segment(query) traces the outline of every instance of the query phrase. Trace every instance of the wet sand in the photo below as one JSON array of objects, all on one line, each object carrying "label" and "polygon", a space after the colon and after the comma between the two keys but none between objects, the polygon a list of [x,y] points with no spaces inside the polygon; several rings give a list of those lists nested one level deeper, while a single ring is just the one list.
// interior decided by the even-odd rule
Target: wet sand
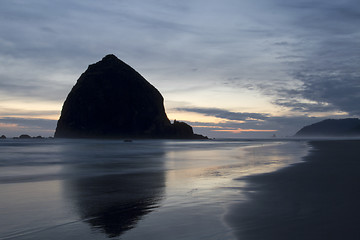
[{"label": "wet sand", "polygon": [[275,239],[279,240],[314,239],[360,239],[360,141],[344,141],[317,141],[309,142],[311,150],[308,156],[304,157],[304,161],[271,173],[256,175],[239,179],[248,183],[244,190],[248,198],[245,202],[234,205],[229,209],[226,220],[233,229],[238,239],[252,240]]}]

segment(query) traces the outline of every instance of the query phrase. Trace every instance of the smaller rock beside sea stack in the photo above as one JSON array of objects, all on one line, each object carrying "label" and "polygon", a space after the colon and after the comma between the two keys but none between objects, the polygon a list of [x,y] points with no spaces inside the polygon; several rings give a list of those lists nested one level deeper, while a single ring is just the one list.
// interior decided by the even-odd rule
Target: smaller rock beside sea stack
[{"label": "smaller rock beside sea stack", "polygon": [[192,127],[185,123],[177,122],[171,123],[167,117],[163,103],[163,98],[160,92],[131,67],[113,55],[107,55],[100,61],[89,66],[87,70],[82,74],[75,85],[72,89],[64,103],[60,118],[58,121],[56,130],[55,137],[60,138],[168,138],[199,139],[207,137],[199,135],[193,133]]}]

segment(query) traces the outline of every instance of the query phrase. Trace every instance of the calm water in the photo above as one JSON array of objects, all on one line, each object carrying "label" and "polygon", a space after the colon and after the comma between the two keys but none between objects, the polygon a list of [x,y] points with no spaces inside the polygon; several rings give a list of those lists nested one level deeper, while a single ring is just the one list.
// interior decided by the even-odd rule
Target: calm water
[{"label": "calm water", "polygon": [[308,153],[308,145],[304,142],[225,140],[198,141],[155,140],[127,142],[119,141],[75,140],[16,140],[0,140],[0,239],[153,239],[236,239],[231,228],[224,219],[230,210],[229,206],[246,200],[246,196],[241,190],[247,182],[236,180],[241,177],[259,173],[270,172],[301,160]]}]

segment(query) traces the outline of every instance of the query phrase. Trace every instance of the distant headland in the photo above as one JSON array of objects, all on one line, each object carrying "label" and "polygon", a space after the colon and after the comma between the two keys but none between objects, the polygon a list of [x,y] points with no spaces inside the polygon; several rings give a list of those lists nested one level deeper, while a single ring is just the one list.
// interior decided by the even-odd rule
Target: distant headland
[{"label": "distant headland", "polygon": [[[32,137],[32,136],[25,134],[21,134],[20,136],[16,137],[12,137],[12,139],[53,139],[53,137],[44,137],[39,135],[37,136]],[[1,134],[0,139],[6,139],[8,138],[4,135],[2,135]]]},{"label": "distant headland", "polygon": [[166,114],[163,103],[163,98],[159,91],[135,70],[112,54],[111,54],[106,56],[100,61],[89,66],[87,70],[81,75],[65,100],[55,133],[56,138],[140,138],[199,139],[206,139],[206,137],[194,133],[191,126],[183,122],[174,121],[172,124]]},{"label": "distant headland", "polygon": [[295,135],[295,137],[351,137],[360,136],[360,120],[357,118],[349,118],[345,119],[330,119],[324,120],[314,124],[306,126],[299,130]]}]

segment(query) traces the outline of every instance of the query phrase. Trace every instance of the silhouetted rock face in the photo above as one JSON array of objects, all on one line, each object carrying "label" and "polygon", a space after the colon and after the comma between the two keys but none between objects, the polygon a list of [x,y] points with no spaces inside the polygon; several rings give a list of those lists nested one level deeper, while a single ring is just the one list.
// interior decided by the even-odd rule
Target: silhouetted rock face
[{"label": "silhouetted rock face", "polygon": [[346,119],[329,119],[310,125],[303,128],[294,135],[298,137],[325,136],[340,136],[338,137],[345,136],[360,136],[360,120],[356,118],[350,118]]},{"label": "silhouetted rock face", "polygon": [[[113,55],[107,55],[101,61],[91,65],[88,68],[80,77],[68,96],[64,103],[60,118],[56,127],[55,137],[66,138],[174,138],[196,138],[199,136],[192,133],[192,128],[188,125],[184,123],[179,126],[176,124],[171,124],[165,112],[163,104],[163,98],[159,91],[148,82],[136,71]],[[188,129],[191,128],[191,133]]]}]

